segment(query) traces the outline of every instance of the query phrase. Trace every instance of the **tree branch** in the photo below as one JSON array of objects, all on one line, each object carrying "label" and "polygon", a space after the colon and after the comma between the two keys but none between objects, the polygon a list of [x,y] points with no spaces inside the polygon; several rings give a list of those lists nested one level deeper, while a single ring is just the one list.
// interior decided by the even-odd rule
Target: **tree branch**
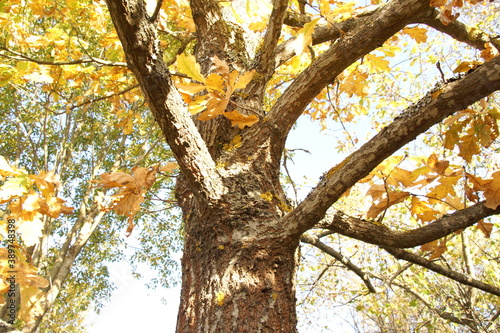
[{"label": "tree branch", "polygon": [[162,54],[157,36],[156,24],[148,19],[147,11],[143,1],[131,0],[108,0],[107,3],[112,19],[125,52],[129,68],[133,71],[157,122],[166,138],[166,140],[178,162],[182,172],[198,197],[205,201],[217,200],[225,191],[213,160],[180,95],[173,84],[169,71],[163,60]]},{"label": "tree branch", "polygon": [[423,23],[461,42],[463,42],[471,46],[480,50],[484,49],[486,43],[491,42],[500,52],[500,43],[484,32],[476,28],[470,27],[456,20],[446,25],[443,24],[439,18],[439,11],[435,9],[427,15],[423,15],[418,23]]},{"label": "tree branch", "polygon": [[435,124],[457,111],[500,89],[500,56],[484,64],[471,73],[460,79],[439,86],[427,94],[416,104],[409,107],[391,123],[360,148],[327,172],[319,183],[310,193],[307,198],[288,215],[284,217],[284,222],[296,227],[294,231],[300,234],[314,226],[318,221],[322,220],[328,208],[346,191],[360,179],[364,177],[380,163],[399,149]]},{"label": "tree branch", "polygon": [[94,57],[89,57],[89,59],[82,59],[66,61],[50,61],[38,59],[30,57],[18,52],[9,49],[5,47],[0,47],[0,50],[13,54],[9,55],[4,53],[0,53],[0,56],[10,59],[20,61],[29,61],[41,65],[51,65],[55,66],[70,65],[80,64],[95,63],[106,66],[112,66],[127,67],[127,64],[123,62],[113,62]]},{"label": "tree branch", "polygon": [[381,224],[379,224],[363,219],[349,216],[340,211],[336,212],[332,220],[328,222],[321,222],[317,227],[328,230],[365,242],[385,247],[404,248],[410,248],[428,243],[441,238],[452,233],[469,227],[486,217],[498,214],[500,214],[500,207],[495,210],[488,208],[481,202],[467,208],[457,211],[450,215],[446,215],[431,223],[415,229],[402,231],[398,230],[393,230]]},{"label": "tree branch", "polygon": [[390,2],[378,8],[371,16],[358,18],[355,26],[348,32],[344,34],[331,45],[329,49],[315,59],[309,67],[299,74],[273,106],[268,115],[270,125],[279,127],[285,137],[308,104],[320,93],[323,88],[334,81],[336,77],[350,65],[366,54],[383,45],[384,42],[413,20],[416,15],[429,10],[429,2],[419,0],[400,0]]},{"label": "tree branch", "polygon": [[288,2],[287,0],[273,0],[273,9],[271,13],[261,48],[257,70],[260,75],[260,79],[254,81],[247,91],[250,93],[254,93],[260,96],[264,93],[266,87],[265,82],[266,84],[274,73],[276,67],[275,56],[279,38],[281,34],[282,25],[287,12]]},{"label": "tree branch", "polygon": [[409,293],[420,300],[429,310],[435,313],[440,317],[444,319],[458,324],[463,325],[470,327],[475,325],[475,321],[471,319],[467,318],[463,318],[456,317],[453,313],[439,309],[435,307],[421,294],[402,284],[398,283],[393,283],[393,284]]},{"label": "tree branch", "polygon": [[489,284],[484,283],[478,280],[472,278],[460,273],[454,271],[450,269],[437,264],[422,257],[405,250],[387,247],[383,247],[385,250],[398,259],[405,260],[426,268],[460,283],[466,285],[479,289],[496,296],[500,296],[500,288]]},{"label": "tree branch", "polygon": [[355,265],[346,257],[340,253],[336,251],[324,243],[320,241],[318,237],[310,235],[301,235],[301,241],[311,245],[331,256],[340,262],[346,267],[358,276],[359,276],[368,289],[372,293],[376,293],[377,291],[373,285],[365,272]]}]

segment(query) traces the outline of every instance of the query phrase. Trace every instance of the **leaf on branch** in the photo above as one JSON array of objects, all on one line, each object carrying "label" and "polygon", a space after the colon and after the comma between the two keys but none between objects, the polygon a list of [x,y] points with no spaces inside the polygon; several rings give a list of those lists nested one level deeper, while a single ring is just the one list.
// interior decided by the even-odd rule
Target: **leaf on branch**
[{"label": "leaf on branch", "polygon": [[194,56],[186,53],[181,53],[183,54],[178,55],[176,64],[179,71],[194,80],[202,83],[206,80],[201,73],[201,69]]},{"label": "leaf on branch", "polygon": [[480,177],[472,175],[467,173],[466,176],[471,182],[475,191],[482,191],[486,200],[485,201],[485,206],[492,209],[497,209],[500,204],[500,171],[497,171],[492,174],[492,178],[484,180]]},{"label": "leaf on branch", "polygon": [[223,114],[226,118],[230,120],[232,126],[238,126],[238,128],[242,129],[246,126],[250,127],[259,121],[259,118],[255,115],[244,115],[235,110],[234,111],[228,112],[224,112]]},{"label": "leaf on branch", "polygon": [[389,198],[386,197],[381,199],[378,203],[374,204],[370,207],[366,215],[368,219],[373,219],[377,217],[381,213],[388,209],[390,207],[396,204],[401,202],[410,196],[410,192],[402,192],[390,191],[386,194]]},{"label": "leaf on branch", "polygon": [[144,196],[154,183],[156,179],[156,175],[159,169],[159,163],[149,168],[137,167],[132,169],[132,174],[128,174],[123,172],[119,172],[105,173],[100,175],[101,180],[93,180],[92,182],[103,188],[119,188],[118,192],[110,197],[113,199],[112,209],[119,215],[128,216],[128,226],[126,232],[126,236],[130,235],[134,227],[133,220],[135,216],[141,209],[140,205],[144,200]]},{"label": "leaf on branch", "polygon": [[490,238],[493,227],[493,224],[491,223],[485,222],[484,220],[480,220],[477,225],[477,229],[479,229],[483,233],[486,238]]},{"label": "leaf on branch", "polygon": [[312,36],[314,29],[320,18],[317,18],[303,25],[305,26],[299,30],[294,43],[294,48],[296,55],[300,55],[308,50],[309,47],[312,46]]},{"label": "leaf on branch", "polygon": [[392,70],[389,66],[390,62],[382,57],[380,56],[375,55],[371,54],[368,54],[364,56],[364,61],[369,69],[371,73],[384,72],[389,72]]},{"label": "leaf on branch", "polygon": [[474,69],[481,65],[482,63],[483,62],[475,61],[462,61],[453,71],[453,73],[462,73],[467,72],[472,69]]},{"label": "leaf on branch", "polygon": [[406,34],[412,38],[418,43],[423,43],[427,42],[427,29],[419,27],[415,27],[411,28],[403,28],[402,33]]}]

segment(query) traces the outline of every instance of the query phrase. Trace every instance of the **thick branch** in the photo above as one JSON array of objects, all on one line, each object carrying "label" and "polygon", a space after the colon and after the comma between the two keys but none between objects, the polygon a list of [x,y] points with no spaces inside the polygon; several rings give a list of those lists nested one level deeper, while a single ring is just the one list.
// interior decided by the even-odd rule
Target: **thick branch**
[{"label": "thick branch", "polygon": [[204,200],[210,201],[219,198],[224,191],[218,172],[205,144],[194,124],[188,111],[180,95],[174,86],[169,72],[162,58],[158,39],[155,24],[149,20],[143,1],[131,0],[108,0],[107,4],[114,24],[126,55],[128,66],[134,73],[149,105],[166,139],[180,166],[182,172],[198,196]]},{"label": "thick branch", "polygon": [[468,26],[456,20],[446,25],[443,24],[439,18],[439,10],[433,10],[429,15],[423,16],[419,23],[423,23],[439,31],[444,33],[457,40],[465,43],[473,47],[481,50],[485,48],[485,44],[489,42],[493,43],[497,49],[500,49],[500,43],[482,31],[476,28]]},{"label": "thick branch", "polygon": [[405,250],[386,247],[384,247],[385,250],[398,259],[405,260],[421,266],[426,268],[460,283],[466,285],[482,290],[486,292],[500,297],[500,288],[495,286],[484,283],[480,281],[467,276],[437,264],[422,257],[412,253]]},{"label": "thick branch", "polygon": [[399,1],[392,1],[376,10],[371,16],[358,18],[355,27],[333,43],[329,49],[315,59],[312,64],[301,73],[285,91],[270,111],[268,118],[271,126],[276,125],[286,135],[308,104],[320,93],[323,88],[334,81],[336,77],[350,65],[366,54],[383,45],[385,41],[411,22],[414,16],[430,9],[428,1],[414,0],[401,0]]},{"label": "thick branch", "polygon": [[408,108],[391,123],[355,152],[338,165],[330,170],[302,203],[284,219],[294,227],[299,234],[312,227],[323,218],[326,211],[339,197],[359,180],[364,177],[380,163],[399,149],[435,124],[457,111],[463,109],[471,104],[500,89],[500,57],[496,57],[461,79],[446,84],[429,93],[416,104]]},{"label": "thick branch", "polygon": [[348,216],[340,211],[336,212],[333,218],[330,222],[322,222],[317,226],[323,229],[327,229],[346,236],[360,240],[364,242],[386,247],[403,248],[409,248],[425,244],[443,237],[457,231],[471,226],[482,219],[493,215],[500,214],[500,208],[495,210],[485,207],[483,203],[478,203],[465,209],[457,211],[450,215],[446,215],[431,223],[415,229],[403,231],[397,230],[393,230],[381,224],[359,218]]},{"label": "thick branch", "polygon": [[333,249],[319,240],[319,238],[311,235],[301,235],[301,241],[308,244],[315,246],[315,247],[333,257],[340,262],[347,268],[360,277],[371,293],[376,293],[377,291],[373,285],[368,277],[368,275],[355,265],[346,257]]}]

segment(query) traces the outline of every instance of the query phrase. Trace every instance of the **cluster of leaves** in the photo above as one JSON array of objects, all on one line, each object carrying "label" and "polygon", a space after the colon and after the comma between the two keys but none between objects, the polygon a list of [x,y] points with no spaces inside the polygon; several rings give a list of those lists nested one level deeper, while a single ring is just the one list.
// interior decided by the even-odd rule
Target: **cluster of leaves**
[{"label": "cluster of leaves", "polygon": [[116,214],[128,217],[128,226],[126,232],[127,237],[131,234],[134,227],[133,221],[135,216],[141,209],[141,204],[144,200],[145,195],[151,188],[155,182],[157,172],[172,172],[176,167],[176,163],[170,163],[161,167],[157,164],[149,168],[141,167],[136,167],[132,169],[132,173],[128,174],[124,172],[118,172],[104,173],[100,175],[101,180],[93,180],[97,187],[102,187],[106,189],[115,188],[119,189],[117,193],[109,197],[110,200],[106,200],[103,194],[97,198],[101,210],[106,211],[113,210]]},{"label": "cluster of leaves", "polygon": [[[495,209],[500,205],[500,181],[500,172],[493,173],[490,178],[486,179],[464,172],[462,167],[455,165],[450,165],[449,161],[440,160],[436,154],[431,154],[427,161],[420,161],[423,165],[411,171],[405,169],[400,166],[405,156],[393,157],[377,167],[364,181],[370,181],[371,185],[366,194],[371,197],[373,202],[366,214],[366,218],[373,219],[379,218],[381,222],[390,207],[403,202],[413,218],[421,223],[431,222],[442,216],[466,207],[470,204],[479,202],[481,198],[485,198],[485,206]],[[441,256],[446,249],[446,239],[441,239],[425,245],[420,249],[432,252],[431,260]],[[486,237],[490,237],[493,225],[488,222],[480,221],[477,228],[482,231]],[[461,186],[462,190],[457,189]]]},{"label": "cluster of leaves", "polygon": [[[212,58],[214,66],[214,71],[205,77],[201,74],[200,67],[193,55],[186,54],[182,54],[177,57],[176,66],[179,71],[198,83],[192,82],[185,83],[181,80],[175,83],[189,107],[191,114],[199,114],[198,119],[205,121],[216,117],[222,115],[231,121],[232,126],[238,126],[241,130],[246,126],[250,127],[260,120],[256,115],[245,115],[236,110],[237,104],[230,99],[237,90],[245,88],[252,79],[254,71],[250,71],[241,73],[236,70],[231,71],[228,65],[216,56]],[[235,106],[232,111],[226,111],[231,101]]]},{"label": "cluster of leaves", "polygon": [[37,244],[45,226],[42,220],[48,218],[57,218],[62,214],[73,214],[73,208],[65,205],[65,201],[57,196],[57,192],[61,190],[61,183],[58,176],[51,172],[41,172],[37,175],[30,175],[26,171],[11,167],[4,157],[0,155],[0,180],[2,184],[0,188],[0,205],[3,205],[0,235],[6,248],[0,248],[0,306],[5,305],[7,300],[3,296],[12,292],[15,294],[16,284],[20,284],[20,304],[13,302],[15,307],[19,306],[18,318],[26,323],[32,322],[43,310],[40,303],[46,295],[40,288],[48,287],[49,283],[46,279],[38,275],[38,269],[30,263],[27,253],[27,248]]}]

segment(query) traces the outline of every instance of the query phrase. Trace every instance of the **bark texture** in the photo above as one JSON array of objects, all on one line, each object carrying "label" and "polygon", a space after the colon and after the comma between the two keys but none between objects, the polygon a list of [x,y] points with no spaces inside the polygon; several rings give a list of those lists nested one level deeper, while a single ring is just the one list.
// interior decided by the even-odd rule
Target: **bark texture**
[{"label": "bark texture", "polygon": [[[183,212],[185,228],[185,245],[182,263],[182,292],[176,332],[296,332],[295,289],[296,250],[301,236],[305,231],[318,226],[326,211],[348,189],[394,152],[449,115],[500,89],[500,58],[493,59],[470,74],[452,82],[441,84],[408,109],[378,134],[338,165],[330,169],[309,196],[294,209],[288,205],[279,180],[280,163],[286,138],[293,125],[314,97],[350,65],[378,47],[408,24],[422,22],[437,26],[434,9],[425,0],[394,0],[333,26],[317,26],[313,35],[313,44],[330,41],[331,46],[295,78],[267,114],[263,114],[265,89],[277,66],[294,56],[293,41],[278,43],[283,22],[301,27],[308,20],[307,16],[287,12],[287,0],[274,0],[268,27],[258,49],[249,49],[243,28],[229,20],[217,0],[192,0],[191,7],[197,30],[196,56],[204,72],[208,72],[212,64],[211,58],[216,55],[235,69],[255,69],[258,74],[237,99],[239,107],[261,116],[261,121],[250,128],[235,131],[225,119],[216,119],[206,122],[193,120],[173,84],[159,47],[155,22],[148,17],[143,0],[107,0],[110,13],[126,54],[128,66],[134,72],[152,111],[180,165],[182,176],[179,180],[176,195]],[[398,232],[361,220],[338,215],[332,223],[324,223],[320,226],[367,242],[390,247],[413,247],[467,226],[486,216],[499,213],[479,204],[420,229]],[[461,33],[463,26],[451,26],[443,31],[472,45],[482,47],[481,38],[469,39]],[[239,144],[226,148],[237,133],[241,138]]]}]

